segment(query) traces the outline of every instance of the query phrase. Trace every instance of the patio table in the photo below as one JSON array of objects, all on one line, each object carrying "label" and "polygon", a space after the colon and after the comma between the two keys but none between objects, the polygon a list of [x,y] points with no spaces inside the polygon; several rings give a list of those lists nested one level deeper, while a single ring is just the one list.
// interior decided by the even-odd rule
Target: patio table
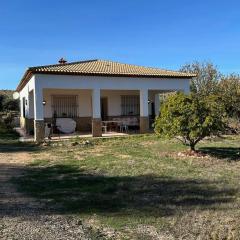
[{"label": "patio table", "polygon": [[[122,122],[123,121],[112,120],[108,120],[106,121],[102,121],[103,125],[107,127],[107,126],[111,124],[115,124],[116,126],[115,130],[120,124],[121,126]],[[110,129],[111,131],[111,128]]]}]

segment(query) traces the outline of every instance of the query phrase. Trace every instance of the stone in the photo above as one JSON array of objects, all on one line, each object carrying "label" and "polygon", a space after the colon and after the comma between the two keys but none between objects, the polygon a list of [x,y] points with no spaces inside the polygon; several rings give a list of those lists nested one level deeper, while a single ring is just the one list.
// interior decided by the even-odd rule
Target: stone
[{"label": "stone", "polygon": [[140,133],[148,133],[149,131],[149,117],[146,117],[140,116]]},{"label": "stone", "polygon": [[93,118],[92,121],[92,133],[93,137],[101,137],[102,135],[102,123],[101,118]]},{"label": "stone", "polygon": [[71,146],[76,146],[80,143],[76,142],[73,142],[72,141]]},{"label": "stone", "polygon": [[34,120],[34,140],[38,143],[40,143],[44,141],[45,135],[45,127],[44,120]]}]

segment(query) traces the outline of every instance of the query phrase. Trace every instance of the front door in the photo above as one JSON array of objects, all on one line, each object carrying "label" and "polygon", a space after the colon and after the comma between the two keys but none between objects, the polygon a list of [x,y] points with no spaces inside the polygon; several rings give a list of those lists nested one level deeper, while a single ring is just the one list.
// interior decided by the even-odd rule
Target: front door
[{"label": "front door", "polygon": [[104,98],[101,98],[101,116],[102,120],[107,120],[108,114],[108,99],[106,97],[102,97]]}]

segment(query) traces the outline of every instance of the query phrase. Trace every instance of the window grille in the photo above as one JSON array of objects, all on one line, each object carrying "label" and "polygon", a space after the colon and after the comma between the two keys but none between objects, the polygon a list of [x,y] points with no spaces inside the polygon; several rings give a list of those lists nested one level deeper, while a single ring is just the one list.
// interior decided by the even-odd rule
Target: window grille
[{"label": "window grille", "polygon": [[139,96],[135,95],[125,95],[121,96],[121,114],[126,116],[131,115],[139,115],[140,111],[140,103]]},{"label": "window grille", "polygon": [[77,112],[78,107],[77,104],[77,96],[73,95],[56,95],[52,96],[52,108],[53,116],[56,117],[70,117],[72,118],[77,117],[78,113]]}]

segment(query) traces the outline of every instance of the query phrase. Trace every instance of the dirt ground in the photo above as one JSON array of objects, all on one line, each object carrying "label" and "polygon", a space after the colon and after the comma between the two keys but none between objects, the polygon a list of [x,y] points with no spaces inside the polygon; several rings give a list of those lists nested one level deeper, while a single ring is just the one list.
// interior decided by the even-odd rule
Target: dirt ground
[{"label": "dirt ground", "polygon": [[88,234],[88,230],[84,228],[83,223],[79,220],[74,219],[70,216],[61,215],[57,215],[51,212],[51,209],[48,209],[47,206],[41,204],[33,199],[18,192],[15,186],[11,181],[12,177],[17,177],[24,173],[27,164],[31,159],[31,155],[27,152],[10,151],[6,153],[0,153],[0,237],[2,240],[23,239],[40,239],[44,240],[67,239],[91,239]]}]

